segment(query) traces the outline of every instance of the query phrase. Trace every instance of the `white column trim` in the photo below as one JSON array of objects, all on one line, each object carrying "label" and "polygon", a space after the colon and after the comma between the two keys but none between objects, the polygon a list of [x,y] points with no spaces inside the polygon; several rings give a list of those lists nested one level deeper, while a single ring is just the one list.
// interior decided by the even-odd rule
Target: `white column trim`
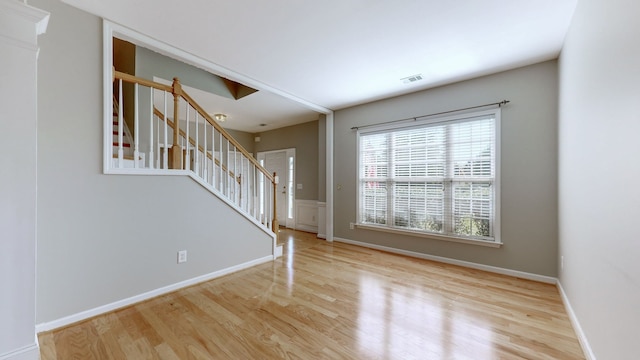
[{"label": "white column trim", "polygon": [[0,30],[0,40],[19,47],[37,52],[37,36],[45,33],[47,27],[50,14],[47,12],[14,0],[0,0],[0,23],[5,24]]},{"label": "white column trim", "polygon": [[[31,146],[37,145],[37,81],[38,36],[46,31],[50,13],[30,6],[21,1],[9,0],[0,0],[0,44],[2,56],[0,68],[4,85],[10,90],[1,102],[4,107],[19,99],[20,108],[10,108],[4,118],[0,122],[0,128],[5,129],[7,124],[19,134],[8,143],[23,144],[31,150],[23,155],[22,168],[10,167],[0,178],[0,183],[6,181],[11,191],[17,192],[17,198],[0,207],[1,214],[20,203],[21,224],[11,224],[8,220],[0,221],[0,227],[6,230],[4,235],[2,261],[9,257],[15,260],[10,267],[10,273],[0,274],[0,286],[3,290],[2,315],[11,312],[13,316],[0,322],[0,360],[35,360],[39,358],[39,348],[35,334],[36,300],[35,292],[36,284],[37,198],[37,153]],[[21,186],[11,187],[19,182]]]},{"label": "white column trim", "polygon": [[334,195],[334,181],[333,177],[334,169],[334,112],[330,112],[326,114],[326,215],[325,219],[326,223],[325,235],[328,242],[333,242],[334,238],[334,221],[333,217]]},{"label": "white column trim", "polygon": [[317,201],[318,215],[318,230],[317,237],[322,239],[326,239],[326,202]]}]

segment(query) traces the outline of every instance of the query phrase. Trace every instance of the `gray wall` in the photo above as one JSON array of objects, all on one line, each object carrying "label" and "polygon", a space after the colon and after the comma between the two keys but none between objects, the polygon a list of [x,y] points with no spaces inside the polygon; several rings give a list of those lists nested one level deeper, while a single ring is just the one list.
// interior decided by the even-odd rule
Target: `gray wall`
[{"label": "gray wall", "polygon": [[640,26],[637,17],[640,12],[640,2],[623,0],[580,0],[560,58],[559,145],[559,254],[564,257],[564,266],[558,277],[597,359],[639,359],[638,342],[640,331],[640,245],[637,221],[640,217],[640,188],[637,184],[640,174],[640,44],[638,37]]},{"label": "gray wall", "polygon": [[228,133],[244,147],[249,153],[254,154],[255,141],[254,140],[255,135],[251,133],[246,132],[237,130],[225,129]]},{"label": "gray wall", "polygon": [[319,148],[318,143],[319,136],[318,131],[318,121],[314,121],[255,134],[260,137],[261,141],[255,144],[254,151],[257,155],[258,152],[292,148],[296,148],[296,183],[303,184],[303,190],[296,190],[295,198],[298,200],[318,200],[318,152]]},{"label": "gray wall", "polygon": [[[535,65],[420,92],[341,110],[335,112],[334,223],[336,237],[364,242],[548,276],[557,276],[557,62],[551,61]],[[349,230],[349,222],[356,222],[357,190],[356,133],[351,127],[411,117],[499,101],[503,98],[512,102],[502,110],[501,145],[501,224],[503,248],[493,248],[358,229]]]},{"label": "gray wall", "polygon": [[[102,102],[102,25],[100,19],[53,0],[34,0],[29,3],[52,13],[47,34],[41,37],[38,73],[38,120],[37,295],[37,323],[44,323],[245,262],[270,255],[272,251],[271,238],[190,179],[185,177],[118,176],[102,174]],[[190,260],[185,264],[176,264],[177,250],[188,249]]]},{"label": "gray wall", "polygon": [[136,56],[135,63],[136,71],[135,75],[141,77],[151,80],[156,76],[171,81],[177,76],[180,80],[181,84],[195,88],[214,94],[228,98],[233,99],[233,95],[229,90],[221,78],[206,71],[160,54],[140,46],[136,46]]}]

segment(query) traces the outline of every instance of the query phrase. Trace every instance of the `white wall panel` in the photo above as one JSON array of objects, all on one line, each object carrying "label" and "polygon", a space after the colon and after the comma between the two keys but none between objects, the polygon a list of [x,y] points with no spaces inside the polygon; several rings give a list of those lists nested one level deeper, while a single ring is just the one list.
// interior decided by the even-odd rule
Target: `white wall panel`
[{"label": "white wall panel", "polygon": [[7,0],[0,0],[0,68],[0,108],[2,112],[0,119],[0,134],[4,135],[1,147],[3,155],[0,159],[0,345],[0,359],[38,359],[38,351],[35,339],[36,237],[37,143],[37,36],[46,29],[48,14],[19,2]]},{"label": "white wall panel", "polygon": [[559,146],[559,248],[560,264],[559,279],[585,336],[586,351],[592,359],[637,359],[640,328],[640,244],[637,224],[640,217],[640,188],[637,184],[640,174],[640,45],[638,38],[640,32],[640,2],[625,0],[581,0],[578,4],[560,59]]}]

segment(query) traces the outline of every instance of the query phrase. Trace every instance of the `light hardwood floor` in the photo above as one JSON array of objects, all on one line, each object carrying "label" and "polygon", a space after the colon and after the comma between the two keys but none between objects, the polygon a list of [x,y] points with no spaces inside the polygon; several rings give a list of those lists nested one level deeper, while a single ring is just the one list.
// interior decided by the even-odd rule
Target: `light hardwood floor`
[{"label": "light hardwood floor", "polygon": [[68,327],[39,335],[42,360],[61,359],[402,359],[585,359],[555,286],[338,243],[328,243],[308,233],[283,230],[280,235],[285,242],[284,256],[280,259],[103,315]]}]

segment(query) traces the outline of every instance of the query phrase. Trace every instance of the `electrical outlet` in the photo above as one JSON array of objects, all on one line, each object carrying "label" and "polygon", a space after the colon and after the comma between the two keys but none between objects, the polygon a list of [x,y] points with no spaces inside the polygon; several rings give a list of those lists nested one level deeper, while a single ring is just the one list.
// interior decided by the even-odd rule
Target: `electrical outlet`
[{"label": "electrical outlet", "polygon": [[354,229],[354,224],[355,223],[351,222],[349,224],[349,229],[352,230]]},{"label": "electrical outlet", "polygon": [[183,251],[178,251],[178,257],[177,261],[178,263],[182,263],[187,262],[187,250],[181,250]]}]

